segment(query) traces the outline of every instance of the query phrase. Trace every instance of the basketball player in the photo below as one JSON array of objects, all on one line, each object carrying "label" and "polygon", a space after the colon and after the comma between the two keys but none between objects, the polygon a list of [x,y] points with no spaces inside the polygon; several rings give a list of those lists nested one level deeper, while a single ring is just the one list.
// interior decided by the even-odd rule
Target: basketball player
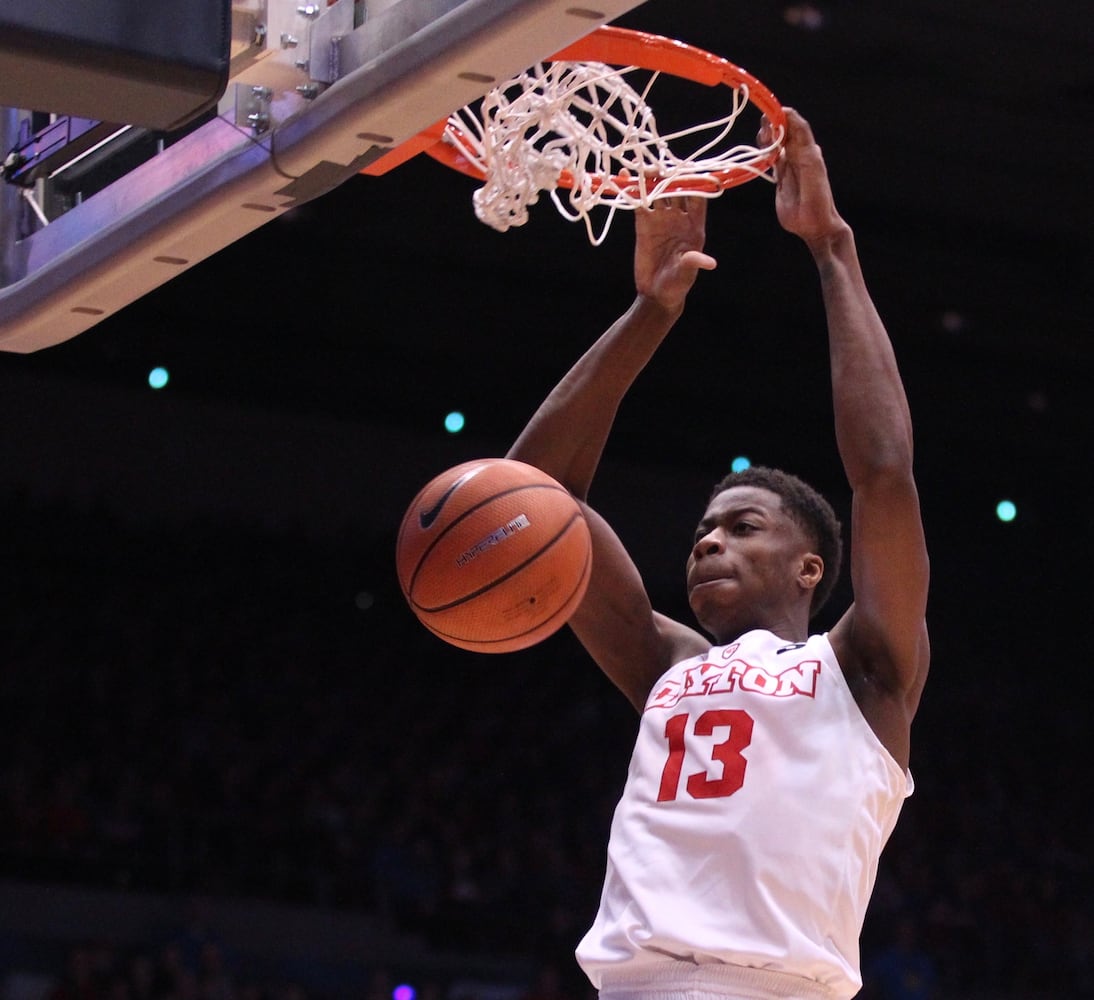
[{"label": "basketball player", "polygon": [[[909,732],[927,673],[929,654],[925,615],[929,569],[913,474],[911,420],[891,345],[864,283],[851,230],[834,205],[822,154],[805,119],[788,108],[788,132],[777,169],[776,215],[783,228],[801,238],[816,262],[827,316],[837,445],[853,493],[849,559],[854,601],[828,633],[811,634],[810,622],[839,573],[840,531],[829,504],[800,480],[781,471],[752,468],[717,485],[698,523],[686,568],[689,602],[702,631],[654,612],[638,571],[607,522],[586,506],[595,548],[591,583],[570,624],[589,653],[641,714],[625,790],[613,818],[600,910],[577,950],[578,961],[604,1000],[700,1000],[718,997],[850,998],[861,988],[858,942],[880,855],[911,787]],[[636,300],[549,394],[508,454],[550,472],[584,502],[619,403],[676,321],[698,273],[716,265],[704,252],[705,201],[678,197],[636,216]]]}]

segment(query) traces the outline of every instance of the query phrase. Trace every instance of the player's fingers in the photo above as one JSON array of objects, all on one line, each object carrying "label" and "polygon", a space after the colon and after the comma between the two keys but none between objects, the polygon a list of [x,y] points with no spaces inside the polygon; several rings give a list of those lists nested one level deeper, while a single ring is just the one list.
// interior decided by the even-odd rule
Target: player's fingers
[{"label": "player's fingers", "polygon": [[696,210],[693,203],[698,200],[686,195],[671,195],[658,198],[653,202],[652,209],[664,212],[675,210],[686,214],[690,214]]},{"label": "player's fingers", "polygon": [[762,147],[770,145],[772,141],[772,126],[768,117],[765,113],[761,119],[761,124],[757,134],[757,144]]},{"label": "player's fingers", "polygon": [[681,262],[684,266],[691,267],[701,270],[712,270],[716,268],[717,262],[715,258],[710,255],[700,251],[694,250],[685,253],[681,258]]},{"label": "player's fingers", "polygon": [[787,121],[787,133],[785,144],[793,146],[801,146],[809,144],[814,141],[811,127],[804,117],[795,109],[791,107],[784,107],[784,111]]},{"label": "player's fingers", "polygon": [[700,217],[705,214],[707,203],[707,199],[696,196],[686,196],[681,199],[681,208],[690,215]]},{"label": "player's fingers", "polygon": [[779,149],[772,166],[773,177],[777,186],[781,185],[786,171],[786,151],[785,146]]}]

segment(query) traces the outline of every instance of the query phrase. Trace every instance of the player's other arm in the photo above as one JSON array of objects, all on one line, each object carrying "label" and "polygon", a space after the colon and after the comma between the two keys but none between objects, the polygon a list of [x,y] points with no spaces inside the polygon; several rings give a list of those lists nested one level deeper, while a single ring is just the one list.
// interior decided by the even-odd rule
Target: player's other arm
[{"label": "player's other arm", "polygon": [[822,154],[806,121],[788,108],[788,131],[775,200],[781,224],[804,239],[818,267],[828,326],[836,440],[852,493],[851,538],[851,575],[855,603],[831,634],[868,717],[896,758],[907,763],[907,731],[926,677],[929,655],[925,618],[929,568],[913,466],[913,435],[908,403],[891,343],[867,289],[860,266],[853,233],[835,209]]},{"label": "player's other arm", "polygon": [[697,632],[654,613],[639,573],[612,528],[585,503],[603,450],[624,396],[681,315],[687,295],[700,269],[712,269],[716,262],[702,251],[705,234],[705,200],[683,198],[660,201],[652,210],[636,212],[635,280],[637,293],[633,304],[583,355],[544,400],[506,456],[539,467],[562,483],[585,507],[593,538],[593,569],[586,597],[570,622],[579,639],[610,678],[640,710],[651,685],[672,662],[706,643]]}]

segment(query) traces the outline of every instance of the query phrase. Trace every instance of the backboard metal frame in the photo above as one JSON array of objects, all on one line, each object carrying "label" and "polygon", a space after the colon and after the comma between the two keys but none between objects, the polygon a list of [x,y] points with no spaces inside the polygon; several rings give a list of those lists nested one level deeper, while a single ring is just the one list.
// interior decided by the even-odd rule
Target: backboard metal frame
[{"label": "backboard metal frame", "polygon": [[[115,312],[295,206],[326,193],[457,108],[482,96],[490,87],[641,4],[641,0],[611,0],[586,8],[565,0],[398,0],[372,14],[352,0],[338,0],[328,6],[289,0],[235,0],[232,13],[244,34],[234,50],[229,85],[214,117],[101,190],[24,236],[12,220],[26,212],[22,192],[4,184],[0,192],[0,350],[25,353],[58,344],[87,330]],[[0,139],[9,150],[23,112],[0,107]]]}]

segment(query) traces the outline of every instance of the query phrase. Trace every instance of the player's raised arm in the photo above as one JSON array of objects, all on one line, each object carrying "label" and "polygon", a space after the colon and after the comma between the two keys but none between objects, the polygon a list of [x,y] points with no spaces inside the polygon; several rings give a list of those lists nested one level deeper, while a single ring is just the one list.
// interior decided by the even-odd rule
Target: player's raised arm
[{"label": "player's raised arm", "polygon": [[[695,197],[659,200],[651,210],[636,212],[635,282],[637,295],[632,305],[571,368],[536,411],[506,456],[540,467],[568,488],[580,501],[585,501],[621,401],[681,314],[686,297],[700,270],[714,268],[714,260],[704,252],[706,202]],[[654,615],[638,572],[613,531],[594,511],[587,511],[594,541],[593,570],[586,598],[569,623],[593,657],[635,705],[641,707],[650,686],[683,647],[690,651],[704,645],[698,633]]]},{"label": "player's raised arm", "polygon": [[927,672],[928,648],[925,621],[928,578],[928,561],[913,470],[913,434],[908,405],[891,342],[866,288],[852,231],[835,207],[822,154],[805,119],[787,108],[788,132],[778,174],[776,209],[781,225],[805,241],[818,267],[829,332],[830,358],[837,443],[852,493],[851,548],[852,608],[832,631],[832,641],[867,718],[897,759],[906,764],[908,729]]}]

